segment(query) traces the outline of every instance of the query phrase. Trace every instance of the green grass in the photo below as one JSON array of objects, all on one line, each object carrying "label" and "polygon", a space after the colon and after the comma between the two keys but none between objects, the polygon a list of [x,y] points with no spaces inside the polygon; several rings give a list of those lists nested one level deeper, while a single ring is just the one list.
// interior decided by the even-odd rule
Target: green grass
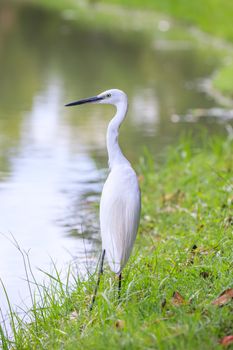
[{"label": "green grass", "polygon": [[[225,289],[233,287],[232,275],[233,261],[232,245],[233,211],[233,145],[231,141],[212,140],[208,145],[203,144],[195,148],[191,142],[182,142],[177,148],[168,150],[165,156],[163,164],[155,165],[151,155],[146,154],[142,157],[138,170],[142,193],[142,212],[140,229],[133,253],[124,271],[122,297],[119,306],[117,300],[117,280],[106,267],[95,305],[91,313],[88,309],[97,276],[92,276],[86,281],[77,280],[71,294],[67,281],[62,282],[56,269],[54,276],[50,276],[51,284],[42,288],[42,296],[39,304],[34,304],[32,311],[28,313],[29,323],[15,318],[15,333],[11,349],[149,349],[220,349],[219,341],[222,337],[233,333],[233,306],[232,301],[220,308],[210,303]],[[0,330],[4,350],[10,348],[10,338],[4,335],[4,329]],[[179,292],[183,298],[181,303],[176,305],[172,296],[175,291]]]}]

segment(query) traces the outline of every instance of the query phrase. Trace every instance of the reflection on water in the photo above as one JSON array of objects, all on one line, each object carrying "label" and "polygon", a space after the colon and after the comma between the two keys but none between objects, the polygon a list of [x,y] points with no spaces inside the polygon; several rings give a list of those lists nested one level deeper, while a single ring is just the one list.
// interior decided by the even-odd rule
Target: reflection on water
[{"label": "reflection on water", "polygon": [[[220,127],[216,121],[188,123],[184,120],[174,120],[174,116],[186,115],[188,110],[207,109],[217,107],[216,103],[195,88],[195,81],[211,73],[216,63],[210,50],[205,50],[201,47],[177,45],[177,49],[172,45],[172,50],[163,49],[164,45],[150,45],[134,35],[125,35],[121,38],[80,27],[72,27],[58,16],[28,6],[16,8],[9,5],[1,6],[0,56],[1,72],[0,97],[0,216],[0,252],[1,257],[0,274],[14,303],[19,302],[18,293],[24,295],[24,283],[21,279],[24,274],[23,262],[15,248],[5,237],[12,234],[23,249],[30,250],[31,265],[46,269],[49,265],[51,256],[60,267],[78,256],[78,264],[92,256],[92,252],[98,249],[98,224],[97,205],[99,196],[106,173],[107,160],[105,146],[105,135],[107,123],[114,112],[114,108],[107,106],[87,106],[68,110],[63,107],[64,103],[76,99],[90,96],[110,88],[120,88],[128,93],[130,106],[129,114],[121,130],[120,140],[125,153],[132,162],[136,163],[146,145],[156,157],[166,145],[175,143],[180,134],[190,130],[198,134],[201,128],[207,129],[209,133],[224,133],[225,125]],[[1,290],[1,304],[3,299]]]}]

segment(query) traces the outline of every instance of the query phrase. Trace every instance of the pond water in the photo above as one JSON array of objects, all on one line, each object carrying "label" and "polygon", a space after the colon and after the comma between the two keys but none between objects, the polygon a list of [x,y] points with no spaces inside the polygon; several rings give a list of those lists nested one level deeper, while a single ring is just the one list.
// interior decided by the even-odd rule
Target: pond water
[{"label": "pond water", "polygon": [[[22,257],[12,241],[16,240],[21,248],[28,252],[36,278],[42,278],[36,267],[48,270],[52,259],[60,269],[75,260],[80,269],[89,262],[100,249],[97,207],[102,186],[107,173],[107,157],[105,145],[105,136],[107,125],[115,110],[110,106],[87,106],[65,109],[64,103],[96,94],[110,88],[119,88],[128,93],[130,109],[126,120],[121,129],[120,142],[127,157],[136,165],[146,146],[158,160],[166,146],[176,144],[179,137],[185,133],[200,134],[204,128],[208,134],[226,133],[226,125],[210,117],[198,118],[194,121],[184,117],[190,109],[203,111],[218,107],[218,103],[198,88],[200,80],[209,76],[218,62],[211,49],[189,42],[169,42],[161,31],[161,41],[157,32],[155,41],[143,40],[143,36],[133,32],[119,35],[104,31],[89,29],[82,25],[75,25],[55,14],[30,6],[12,6],[8,3],[0,8],[0,63],[1,67],[0,106],[0,277],[4,282],[13,304],[26,302],[27,297],[24,266]],[[4,292],[0,289],[0,308],[5,306]]]}]

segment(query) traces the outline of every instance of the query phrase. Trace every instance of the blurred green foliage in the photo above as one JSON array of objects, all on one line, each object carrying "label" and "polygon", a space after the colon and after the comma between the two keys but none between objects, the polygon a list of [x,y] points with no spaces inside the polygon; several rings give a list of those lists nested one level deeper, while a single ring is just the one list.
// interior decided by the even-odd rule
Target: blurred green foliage
[{"label": "blurred green foliage", "polygon": [[[94,11],[96,3],[104,5],[114,4],[134,9],[153,10],[169,16],[176,19],[181,23],[189,27],[194,26],[205,32],[222,39],[231,42],[233,38],[233,27],[232,23],[233,13],[233,2],[228,0],[208,0],[204,1],[198,0],[192,2],[185,0],[99,0],[89,0],[82,2],[78,2],[74,0],[52,0],[48,1],[44,0],[30,0],[30,2],[41,5],[52,10],[61,11],[68,9],[72,9],[76,15],[73,17],[82,22],[83,17],[89,17],[88,23],[94,28],[106,28],[106,24],[108,28],[116,29],[116,22],[109,13],[104,14],[104,12],[98,11]],[[222,93],[232,97],[233,85],[233,55],[230,51],[231,59],[231,63],[226,66],[223,61],[223,65],[219,67],[219,71],[217,76],[213,83],[214,87]],[[127,26],[126,20],[124,23],[124,17],[121,12],[121,16],[118,15],[119,28]],[[146,28],[150,27],[151,32],[154,32],[154,26],[150,24]],[[145,26],[139,19],[138,22],[139,27]],[[132,19],[136,20],[132,14]]]},{"label": "blurred green foliage", "polygon": [[181,0],[109,0],[108,2],[114,3],[147,9],[154,9],[175,17],[185,23],[197,25],[202,30],[229,40],[233,39],[233,27],[232,23],[233,13],[233,2],[228,0],[206,0],[204,1],[198,0],[193,1]]},{"label": "blurred green foliage", "polygon": [[[187,25],[194,25],[203,31],[231,42],[233,38],[233,27],[232,23],[233,15],[233,2],[228,0],[207,0],[203,1],[199,0],[192,1],[182,0],[162,0],[164,1],[156,0],[108,0],[108,2],[146,9],[151,9],[162,12],[177,19]],[[213,86],[224,94],[233,97],[233,55],[231,51],[231,62],[226,65],[224,64],[220,67],[217,75],[213,82]]]}]

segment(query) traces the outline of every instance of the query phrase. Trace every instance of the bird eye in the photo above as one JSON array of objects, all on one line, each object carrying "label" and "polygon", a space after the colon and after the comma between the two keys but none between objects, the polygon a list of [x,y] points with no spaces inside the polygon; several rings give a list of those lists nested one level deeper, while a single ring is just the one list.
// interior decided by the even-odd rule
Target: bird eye
[{"label": "bird eye", "polygon": [[109,93],[105,96],[109,98],[110,96],[111,98],[111,94]]}]

